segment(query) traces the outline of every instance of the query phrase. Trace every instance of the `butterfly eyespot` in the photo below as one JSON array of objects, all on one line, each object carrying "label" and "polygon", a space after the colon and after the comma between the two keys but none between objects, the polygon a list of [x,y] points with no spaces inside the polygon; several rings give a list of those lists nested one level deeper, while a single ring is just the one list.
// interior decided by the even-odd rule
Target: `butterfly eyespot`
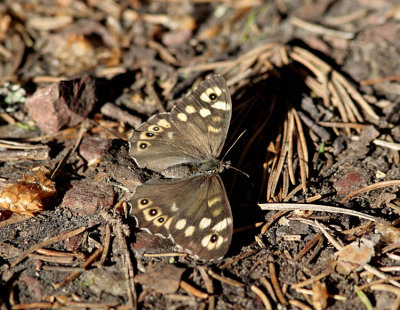
[{"label": "butterfly eyespot", "polygon": [[147,137],[151,137],[155,136],[154,133],[148,132],[145,134]]},{"label": "butterfly eyespot", "polygon": [[150,145],[148,143],[142,142],[140,144],[139,142],[139,147],[140,149],[144,149],[148,147]]},{"label": "butterfly eyespot", "polygon": [[147,199],[141,199],[140,201],[141,205],[147,205],[149,202],[149,200]]},{"label": "butterfly eyespot", "polygon": [[[163,130],[162,126],[161,127],[161,123],[160,125],[150,125],[147,130],[147,131],[152,133],[154,134],[156,132],[162,132]],[[167,125],[168,124],[169,126],[169,123],[165,124],[164,123],[165,122],[161,122],[164,124],[163,125]],[[166,122],[165,120],[160,120],[163,121],[165,121]]]},{"label": "butterfly eyespot", "polygon": [[153,216],[157,215],[158,211],[155,209],[151,209],[149,212],[150,215]]},{"label": "butterfly eyespot", "polygon": [[217,234],[213,234],[210,239],[210,242],[215,243],[218,239],[218,235]]},{"label": "butterfly eyespot", "polygon": [[209,94],[209,99],[212,101],[216,100],[218,96],[217,95],[216,93],[213,93]]},{"label": "butterfly eyespot", "polygon": [[159,217],[157,221],[160,223],[162,223],[166,220],[165,219],[164,217],[160,217],[160,219]]}]

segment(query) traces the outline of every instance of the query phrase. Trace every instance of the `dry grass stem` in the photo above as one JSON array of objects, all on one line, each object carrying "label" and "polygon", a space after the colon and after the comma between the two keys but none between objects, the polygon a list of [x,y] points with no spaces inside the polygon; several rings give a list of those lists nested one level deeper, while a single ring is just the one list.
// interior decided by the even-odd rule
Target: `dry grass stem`
[{"label": "dry grass stem", "polygon": [[343,204],[344,203],[351,198],[359,194],[367,192],[373,190],[389,186],[399,186],[400,184],[400,180],[391,180],[387,181],[384,181],[373,184],[357,190],[349,194],[343,198],[343,199],[339,202]]},{"label": "dry grass stem", "polygon": [[274,289],[276,295],[278,299],[281,304],[286,305],[287,303],[287,302],[280,287],[278,278],[276,273],[275,266],[273,262],[270,262],[268,266],[269,266],[269,269],[271,280],[272,285]]},{"label": "dry grass stem", "polygon": [[356,123],[331,122],[317,122],[318,125],[331,128],[347,128],[358,129],[362,129],[366,127],[368,125]]},{"label": "dry grass stem", "polygon": [[230,285],[237,287],[245,287],[245,284],[242,283],[237,281],[218,274],[213,272],[214,271],[208,270],[209,275],[215,279],[221,282],[223,282]]},{"label": "dry grass stem", "polygon": [[273,309],[271,304],[268,298],[264,293],[264,292],[254,285],[252,285],[251,288],[252,291],[260,298],[263,303],[266,310],[271,310]]},{"label": "dry grass stem", "polygon": [[289,300],[289,304],[292,306],[296,307],[302,310],[310,310],[314,309],[297,300]]},{"label": "dry grass stem", "polygon": [[169,253],[145,253],[144,256],[147,257],[185,257],[189,255],[187,253],[171,252]]},{"label": "dry grass stem", "polygon": [[194,287],[188,283],[182,280],[180,282],[180,287],[187,292],[192,295],[198,298],[205,299],[209,297],[209,296],[207,293],[203,292],[198,289]]},{"label": "dry grass stem", "polygon": [[11,264],[11,267],[14,267],[25,259],[28,255],[32,253],[38,249],[45,247],[57,242],[65,240],[74,236],[80,234],[86,230],[86,227],[81,227],[77,229],[67,233],[53,237],[49,239],[39,243],[33,246],[22,254],[18,259]]},{"label": "dry grass stem", "polygon": [[[54,287],[57,289],[61,288],[80,276],[82,272],[79,271],[71,273],[69,276],[66,277],[64,281],[54,284]],[[91,255],[89,257],[82,265],[82,267],[86,269],[88,267],[94,263],[96,259],[100,256],[103,251],[103,247],[99,248]]]},{"label": "dry grass stem", "polygon": [[43,261],[48,262],[63,264],[71,264],[74,262],[74,258],[70,256],[58,257],[54,257],[42,255],[34,254],[29,254],[28,257],[35,260],[39,260]]},{"label": "dry grass stem", "polygon": [[219,267],[221,269],[223,269],[236,262],[242,259],[250,256],[255,254],[256,253],[260,251],[258,250],[252,250],[247,252],[246,252],[230,260]]},{"label": "dry grass stem", "polygon": [[198,267],[201,276],[205,284],[206,289],[208,294],[209,294],[208,301],[208,310],[213,310],[215,307],[215,297],[213,296],[214,292],[213,285],[212,281],[207,272],[205,266],[199,266],[199,269]]},{"label": "dry grass stem", "polygon": [[290,286],[294,289],[297,289],[306,286],[311,285],[315,282],[320,280],[330,275],[332,273],[328,271],[327,271],[315,276],[314,276],[311,278],[295,284],[294,284]]},{"label": "dry grass stem", "polygon": [[317,233],[303,248],[304,249],[300,250],[296,257],[293,259],[296,261],[300,260],[303,256],[307,254],[314,245],[322,239],[322,237],[321,233]]},{"label": "dry grass stem", "polygon": [[292,17],[290,21],[294,25],[299,27],[303,29],[320,35],[323,35],[345,39],[353,39],[355,35],[354,33],[341,31],[340,30],[330,29],[330,28],[319,25],[314,24],[303,20],[297,17]]},{"label": "dry grass stem", "polygon": [[278,301],[272,286],[270,282],[266,278],[262,276],[259,280],[263,284],[271,298],[273,299],[276,304]]},{"label": "dry grass stem", "polygon": [[105,228],[106,236],[105,234],[104,246],[104,250],[99,261],[99,267],[104,265],[104,263],[107,257],[110,247],[111,236],[111,232],[110,225],[108,224],[106,224]]},{"label": "dry grass stem", "polygon": [[319,211],[323,212],[336,213],[345,214],[373,221],[375,222],[380,220],[379,218],[375,217],[356,211],[343,208],[328,206],[313,204],[308,204],[296,203],[292,204],[288,203],[267,203],[263,204],[258,204],[262,210],[277,211],[277,210],[284,211],[292,211],[296,210],[305,211]]}]

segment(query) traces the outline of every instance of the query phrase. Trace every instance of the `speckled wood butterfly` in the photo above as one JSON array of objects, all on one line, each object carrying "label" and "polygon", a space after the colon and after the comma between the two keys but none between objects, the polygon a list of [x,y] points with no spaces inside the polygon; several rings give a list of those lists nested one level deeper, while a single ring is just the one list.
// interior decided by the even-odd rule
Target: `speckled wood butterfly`
[{"label": "speckled wood butterfly", "polygon": [[230,245],[232,236],[232,216],[229,202],[219,173],[229,165],[217,159],[221,152],[228,132],[232,111],[231,98],[225,81],[220,75],[215,75],[201,82],[198,87],[181,99],[170,112],[154,115],[134,132],[130,140],[130,155],[140,168],[146,168],[161,174],[163,178],[150,180],[138,187],[131,201],[130,215],[137,219],[139,227],[152,233],[171,238],[178,247],[200,259],[209,260],[221,258],[225,255]]}]

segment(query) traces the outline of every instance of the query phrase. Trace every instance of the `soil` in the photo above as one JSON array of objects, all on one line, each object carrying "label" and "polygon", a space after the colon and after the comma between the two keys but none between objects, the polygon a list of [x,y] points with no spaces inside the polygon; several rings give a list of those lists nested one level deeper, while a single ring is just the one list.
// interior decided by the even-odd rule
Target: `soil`
[{"label": "soil", "polygon": [[[0,194],[0,309],[89,308],[110,309],[400,309],[399,244],[400,127],[400,6],[395,0],[317,1],[134,1],[44,1],[6,1],[0,4],[0,174],[3,185]],[[227,169],[222,176],[233,213],[234,231],[230,247],[223,259],[206,261],[188,255],[171,241],[138,229],[136,220],[127,215],[137,186],[160,175],[138,167],[129,153],[129,138],[133,130],[152,115],[170,110],[183,95],[211,74],[221,74],[227,81],[233,104],[233,115],[223,154],[233,145],[226,158],[234,169]],[[314,211],[298,210],[305,204],[316,205]],[[282,211],[275,203],[284,202],[292,211]],[[275,211],[265,211],[266,206],[275,206]],[[332,207],[342,208],[338,214]]]}]

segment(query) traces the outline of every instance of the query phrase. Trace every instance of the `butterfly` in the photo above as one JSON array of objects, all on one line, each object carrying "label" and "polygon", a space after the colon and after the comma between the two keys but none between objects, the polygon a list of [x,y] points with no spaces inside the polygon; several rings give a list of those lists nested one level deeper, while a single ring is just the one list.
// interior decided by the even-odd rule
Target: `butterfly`
[{"label": "butterfly", "polygon": [[178,247],[202,260],[212,260],[222,258],[227,252],[231,242],[233,225],[231,209],[223,183],[219,175],[229,164],[217,159],[222,151],[229,127],[232,111],[231,99],[225,79],[218,75],[213,76],[201,82],[197,88],[183,96],[170,112],[160,113],[151,117],[136,129],[129,140],[130,148],[129,153],[139,168],[148,169],[161,175],[161,178],[154,178],[139,186],[130,201],[131,207],[129,215],[135,217],[140,228],[154,234],[171,239]]}]

